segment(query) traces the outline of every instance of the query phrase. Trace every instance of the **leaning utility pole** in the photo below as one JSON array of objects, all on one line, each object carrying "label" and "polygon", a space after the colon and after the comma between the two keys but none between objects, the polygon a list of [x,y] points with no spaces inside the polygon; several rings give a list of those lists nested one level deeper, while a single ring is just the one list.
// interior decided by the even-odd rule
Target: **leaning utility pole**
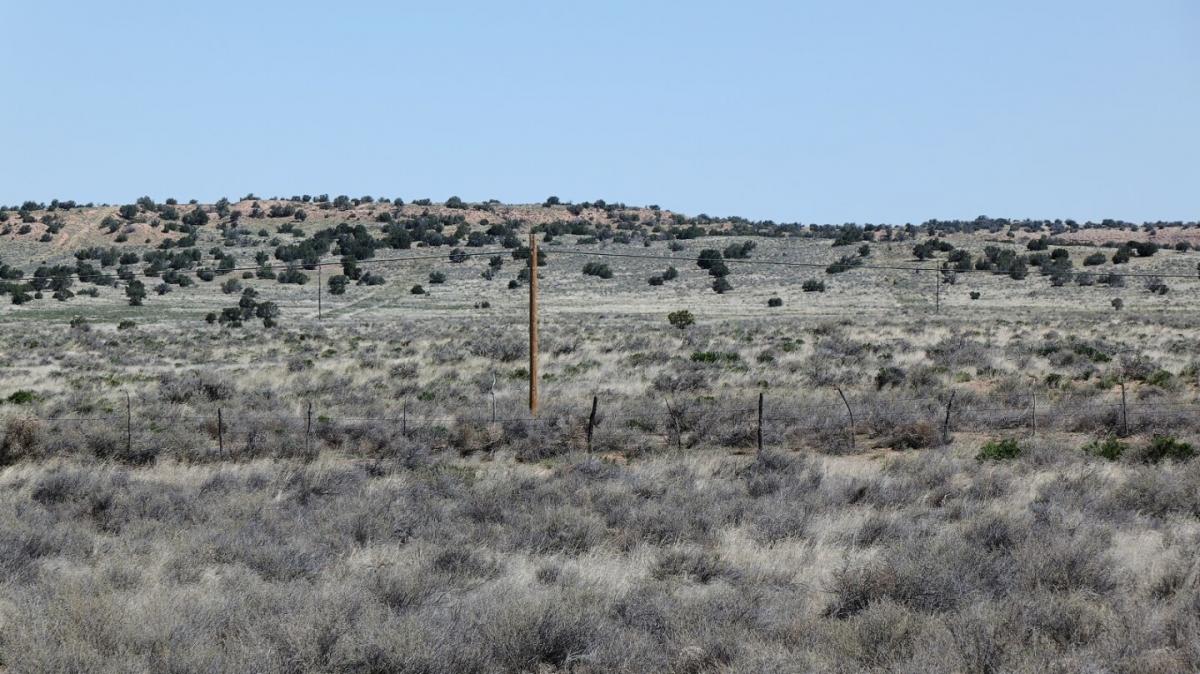
[{"label": "leaning utility pole", "polygon": [[536,237],[531,231],[529,237],[530,258],[529,277],[529,408],[531,415],[536,415],[538,407],[538,325],[537,310],[538,288],[538,253]]}]

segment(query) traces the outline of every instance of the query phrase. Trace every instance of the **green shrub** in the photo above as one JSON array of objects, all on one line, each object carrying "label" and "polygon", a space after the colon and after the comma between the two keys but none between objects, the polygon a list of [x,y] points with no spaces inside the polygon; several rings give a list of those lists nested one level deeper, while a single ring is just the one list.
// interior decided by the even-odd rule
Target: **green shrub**
[{"label": "green shrub", "polygon": [[748,258],[750,253],[757,245],[752,241],[746,241],[740,244],[732,244],[724,249],[723,253],[724,259],[744,259]]},{"label": "green shrub", "polygon": [[733,289],[732,286],[724,276],[722,276],[715,279],[712,285],[712,289],[718,294],[722,294]]},{"label": "green shrub", "polygon": [[697,266],[702,269],[710,269],[718,262],[722,260],[722,255],[720,251],[713,249],[704,249],[699,254],[697,260]]},{"label": "green shrub", "polygon": [[417,284],[411,288],[410,293],[416,295],[420,295],[425,294],[425,290],[421,285]]},{"label": "green shrub", "polygon": [[385,282],[385,278],[378,274],[370,272],[364,272],[358,280],[357,285],[365,285],[370,286],[383,285]]},{"label": "green shrub", "polygon": [[206,224],[209,220],[208,216],[198,205],[194,210],[182,216],[181,221],[185,224],[194,227],[200,227]]},{"label": "green shrub", "polygon": [[1170,386],[1172,381],[1173,375],[1167,370],[1160,369],[1155,371],[1146,377],[1145,382],[1152,385],[1165,388]]},{"label": "green shrub", "polygon": [[709,275],[720,278],[730,275],[731,271],[730,269],[723,260],[716,260],[708,268]]},{"label": "green shrub", "polygon": [[670,324],[675,327],[682,330],[694,324],[695,320],[693,314],[686,310],[681,310],[669,313],[667,317]]},{"label": "green shrub", "polygon": [[981,295],[982,294],[978,291],[972,291],[968,294],[971,300],[976,300],[980,299]]},{"label": "green shrub", "polygon": [[446,282],[447,278],[445,274],[438,271],[434,271],[429,274],[429,284],[443,284]]},{"label": "green shrub", "polygon": [[783,306],[783,300],[778,297],[770,297],[767,303],[768,307],[779,307]]},{"label": "green shrub", "polygon": [[1118,460],[1127,448],[1126,444],[1113,437],[1109,437],[1102,441],[1095,440],[1082,447],[1085,453],[1112,461]]},{"label": "green shrub", "polygon": [[1017,258],[1013,259],[1008,270],[1009,277],[1015,280],[1022,280],[1027,277],[1028,271],[1028,264],[1024,258]]},{"label": "green shrub", "polygon": [[1165,459],[1176,461],[1185,461],[1191,459],[1195,454],[1195,448],[1188,443],[1180,441],[1171,436],[1154,435],[1143,454],[1143,460],[1152,463],[1158,463]]},{"label": "green shrub", "polygon": [[894,366],[886,366],[879,369],[875,377],[875,384],[877,389],[881,390],[886,387],[898,387],[903,385],[906,379],[906,373],[901,368]]},{"label": "green shrub", "polygon": [[1022,451],[1015,439],[1007,438],[1009,439],[994,440],[984,443],[976,457],[977,460],[991,460],[995,461],[1004,460],[1010,460],[1019,457]]},{"label": "green shrub", "polygon": [[703,363],[733,363],[740,360],[740,355],[735,352],[705,351],[692,352],[691,359],[692,362]]},{"label": "green shrub", "polygon": [[1083,356],[1096,363],[1103,363],[1110,362],[1111,357],[1098,349],[1090,345],[1081,343],[1075,345],[1074,352],[1079,355]]},{"label": "green shrub", "polygon": [[141,281],[136,279],[131,281],[126,285],[125,292],[131,306],[141,306],[147,295],[145,284]]},{"label": "green shrub", "polygon": [[1161,277],[1154,276],[1146,279],[1145,288],[1153,294],[1164,295],[1169,292],[1169,286],[1163,281]]},{"label": "green shrub", "polygon": [[613,273],[607,264],[595,262],[590,262],[585,264],[582,270],[584,275],[596,276],[603,279],[610,279],[613,277]]},{"label": "green shrub", "polygon": [[823,281],[812,279],[810,279],[803,282],[802,287],[802,291],[807,292],[825,292],[826,286]]},{"label": "green shrub", "polygon": [[19,405],[32,404],[36,399],[36,395],[31,391],[22,389],[16,391],[7,397],[5,401],[10,404]]},{"label": "green shrub", "polygon": [[842,256],[838,261],[831,264],[825,270],[827,274],[836,274],[845,272],[862,265],[862,258],[853,256]]},{"label": "green shrub", "polygon": [[309,279],[307,275],[301,271],[299,266],[294,263],[289,263],[288,267],[278,275],[277,279],[280,284],[291,284],[302,285],[308,282]]}]

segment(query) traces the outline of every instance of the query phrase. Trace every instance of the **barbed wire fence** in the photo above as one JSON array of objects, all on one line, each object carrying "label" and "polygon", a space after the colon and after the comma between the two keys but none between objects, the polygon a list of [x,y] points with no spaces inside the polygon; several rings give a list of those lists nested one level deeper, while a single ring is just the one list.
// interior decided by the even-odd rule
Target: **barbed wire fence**
[{"label": "barbed wire fence", "polygon": [[760,392],[756,404],[739,406],[733,398],[708,402],[695,397],[666,395],[657,399],[594,396],[574,404],[552,403],[538,417],[500,412],[494,401],[481,403],[479,411],[450,414],[431,409],[414,414],[406,401],[391,415],[355,415],[323,410],[306,401],[295,412],[230,410],[218,405],[202,415],[127,397],[102,406],[106,413],[82,416],[43,416],[10,412],[0,417],[8,427],[77,439],[98,456],[140,463],[180,445],[191,459],[234,460],[264,456],[316,456],[322,449],[382,457],[393,451],[397,437],[423,444],[433,450],[486,451],[512,444],[528,447],[530,456],[573,450],[588,452],[619,448],[635,451],[684,451],[705,446],[757,452],[809,449],[839,452],[860,450],[864,439],[881,448],[910,449],[948,444],[956,433],[984,433],[1033,438],[1063,431],[1121,436],[1177,432],[1200,423],[1200,401],[1131,402],[1124,398],[1097,401],[1045,400],[1032,394],[990,398],[962,396],[952,389],[932,397],[857,396],[797,401],[781,394]]},{"label": "barbed wire fence", "polygon": [[[9,415],[8,420],[51,427],[70,425],[123,429],[123,451],[134,456],[140,443],[153,452],[154,437],[169,429],[186,429],[216,443],[211,449],[221,456],[249,455],[265,433],[300,441],[306,455],[317,445],[337,445],[330,437],[366,425],[396,429],[404,437],[417,435],[451,444],[453,432],[480,427],[499,437],[528,436],[531,428],[551,429],[559,439],[584,439],[589,451],[597,435],[615,427],[679,450],[707,442],[707,437],[726,436],[719,444],[748,445],[761,452],[765,444],[799,444],[800,436],[843,437],[853,449],[859,436],[881,436],[887,424],[923,424],[945,442],[954,431],[1026,431],[1033,437],[1054,427],[1073,427],[1069,413],[1078,413],[1077,423],[1096,424],[1122,436],[1153,425],[1156,418],[1176,418],[1200,408],[1200,404],[1189,402],[1128,403],[1124,397],[1115,402],[1068,405],[1038,399],[1032,394],[1018,404],[1006,399],[1003,404],[956,401],[949,389],[942,396],[901,401],[859,396],[818,404],[807,402],[792,406],[770,394],[760,397],[758,407],[717,407],[701,411],[697,401],[663,399],[633,403],[624,399],[608,402],[597,397],[568,407],[556,402],[541,416],[497,415],[494,400],[490,414],[409,414],[407,404],[399,415],[384,416],[339,415],[335,410],[315,410],[309,401],[301,414],[235,411],[232,415],[220,406],[203,415],[142,415],[127,397],[123,415],[61,416]],[[994,270],[967,269],[949,270],[940,266],[859,264],[851,269],[870,273],[897,272],[934,275],[938,279],[935,303],[939,304],[942,274],[997,274]],[[685,265],[696,263],[696,259],[665,255],[553,247],[547,249],[554,255],[647,260]],[[223,273],[300,268],[309,271],[342,266],[341,259],[235,267],[219,270]],[[124,273],[66,274],[80,281],[128,282],[135,277],[151,278],[167,271],[142,268]],[[448,253],[356,259],[356,265],[396,265],[451,259]],[[736,258],[723,260],[730,265],[754,265],[792,269],[824,269],[826,263]],[[1103,271],[1112,277],[1197,279],[1196,273]],[[464,259],[514,254],[512,248],[459,251],[455,254]],[[842,312],[800,313],[797,317],[858,315],[860,307],[849,307]],[[749,314],[723,315],[732,318],[777,318],[779,314]],[[666,409],[662,413],[622,412],[631,405],[641,409]],[[257,427],[248,435],[239,431],[249,422]],[[319,308],[322,289],[320,278],[316,290]],[[119,403],[104,408],[120,409]],[[713,428],[723,424],[726,432]],[[903,402],[909,409],[896,408]]]}]

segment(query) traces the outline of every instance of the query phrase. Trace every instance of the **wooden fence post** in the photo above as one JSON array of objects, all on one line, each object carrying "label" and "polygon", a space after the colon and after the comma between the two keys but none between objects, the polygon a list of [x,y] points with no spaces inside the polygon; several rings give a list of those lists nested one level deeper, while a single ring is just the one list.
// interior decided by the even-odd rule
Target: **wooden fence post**
[{"label": "wooden fence post", "polygon": [[1037,428],[1036,393],[1031,393],[1030,397],[1031,403],[1031,433],[1032,437],[1036,438]]},{"label": "wooden fence post", "polygon": [[407,399],[404,399],[402,407],[402,436],[407,438],[407,416],[408,404]]},{"label": "wooden fence post", "polygon": [[596,424],[596,419],[598,404],[598,396],[594,394],[588,422],[586,439],[587,443],[587,451],[590,455],[592,451],[593,431]]},{"label": "wooden fence post", "polygon": [[758,398],[757,419],[757,431],[756,435],[757,445],[757,454],[761,457],[763,450],[763,419],[764,393],[760,391]]},{"label": "wooden fence post", "polygon": [[220,454],[224,455],[223,430],[223,413],[221,408],[218,408],[218,429],[219,451]]},{"label": "wooden fence post", "polygon": [[952,390],[947,406],[942,429],[942,440],[943,444],[949,444],[949,433],[948,429],[951,413],[953,403],[957,392]]},{"label": "wooden fence post", "polygon": [[670,420],[675,433],[677,451],[682,451],[682,430],[675,412],[669,402],[665,402],[669,412]]},{"label": "wooden fence post", "polygon": [[855,435],[855,422],[853,412],[847,398],[840,387],[835,387],[844,403],[848,412],[849,420],[849,434],[851,449],[854,450],[856,442]]},{"label": "wooden fence post", "polygon": [[1125,384],[1123,381],[1120,383],[1121,395],[1122,423],[1122,436],[1128,436],[1127,410],[1126,401],[1126,393]]},{"label": "wooden fence post", "polygon": [[496,376],[493,372],[493,377],[490,390],[491,406],[491,423],[496,424],[496,399],[495,392]]},{"label": "wooden fence post", "polygon": [[310,400],[307,405],[305,440],[305,451],[307,455],[310,451],[311,441],[311,432],[312,410],[312,404]]},{"label": "wooden fence post", "polygon": [[132,457],[132,438],[131,415],[131,400],[128,391],[125,391],[126,403],[127,403],[126,428],[126,457]]}]

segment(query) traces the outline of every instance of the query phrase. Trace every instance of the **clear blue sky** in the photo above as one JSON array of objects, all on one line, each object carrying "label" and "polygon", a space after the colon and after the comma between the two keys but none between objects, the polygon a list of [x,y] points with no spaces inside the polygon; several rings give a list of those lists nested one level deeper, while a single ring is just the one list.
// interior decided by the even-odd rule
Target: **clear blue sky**
[{"label": "clear blue sky", "polygon": [[1193,0],[1068,0],[861,2],[328,2],[77,2],[8,0],[0,4],[2,32],[0,204],[28,199],[127,202],[139,196],[210,199],[316,193],[528,202],[547,197],[660,205],[686,212],[805,222],[900,222],[978,216],[1146,219],[1200,219],[1200,3]]}]

